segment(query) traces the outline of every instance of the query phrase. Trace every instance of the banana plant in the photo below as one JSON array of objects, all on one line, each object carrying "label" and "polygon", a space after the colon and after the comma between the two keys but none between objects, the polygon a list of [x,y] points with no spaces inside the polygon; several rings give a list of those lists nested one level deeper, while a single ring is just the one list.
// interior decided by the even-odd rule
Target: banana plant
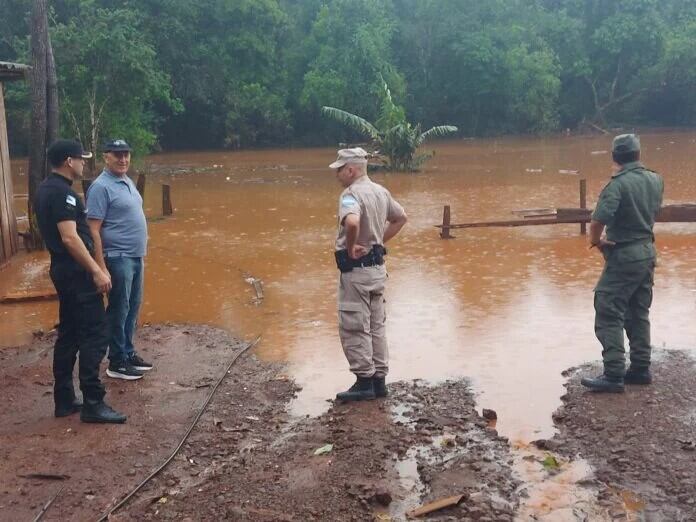
[{"label": "banana plant", "polygon": [[348,127],[370,139],[386,170],[416,172],[434,153],[417,153],[419,148],[425,141],[457,132],[457,127],[450,125],[435,126],[423,132],[420,124],[413,125],[407,121],[404,109],[394,102],[387,84],[383,81],[383,93],[381,102],[380,115],[377,122],[373,124],[361,117],[341,109],[326,106],[322,107],[322,114]]}]

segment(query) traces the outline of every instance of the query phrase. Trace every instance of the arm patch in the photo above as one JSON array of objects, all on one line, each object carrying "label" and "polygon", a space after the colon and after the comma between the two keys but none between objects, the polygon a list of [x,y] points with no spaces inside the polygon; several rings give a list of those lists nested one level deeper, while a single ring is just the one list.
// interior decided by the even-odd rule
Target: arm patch
[{"label": "arm patch", "polygon": [[349,208],[358,205],[358,202],[353,195],[346,195],[342,197],[341,202],[341,206],[345,208]]}]

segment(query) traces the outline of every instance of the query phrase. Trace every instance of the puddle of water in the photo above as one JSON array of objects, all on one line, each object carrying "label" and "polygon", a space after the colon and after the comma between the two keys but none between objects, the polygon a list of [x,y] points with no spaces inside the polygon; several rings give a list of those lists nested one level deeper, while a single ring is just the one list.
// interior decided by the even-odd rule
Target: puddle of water
[{"label": "puddle of water", "polygon": [[626,512],[628,522],[641,522],[645,520],[645,515],[644,515],[647,504],[639,495],[634,492],[627,490],[622,490],[617,493],[623,503],[623,507]]},{"label": "puddle of water", "polygon": [[550,522],[573,522],[577,520],[590,520],[594,522],[613,521],[608,511],[597,504],[596,497],[597,490],[587,483],[594,478],[594,472],[588,462],[583,459],[579,459],[567,462],[558,460],[559,468],[554,472],[548,471],[542,463],[549,454],[526,444],[518,443],[513,444],[513,471],[523,483],[520,491],[527,493],[522,498],[520,507],[516,516],[517,522],[524,522],[540,520]]},{"label": "puddle of water", "polygon": [[420,506],[422,497],[427,493],[427,488],[421,480],[417,464],[417,456],[423,452],[427,452],[427,448],[423,447],[409,449],[404,458],[397,461],[395,467],[397,472],[400,489],[404,496],[391,504],[389,511],[390,516],[396,520],[402,520],[406,518],[406,513]]}]

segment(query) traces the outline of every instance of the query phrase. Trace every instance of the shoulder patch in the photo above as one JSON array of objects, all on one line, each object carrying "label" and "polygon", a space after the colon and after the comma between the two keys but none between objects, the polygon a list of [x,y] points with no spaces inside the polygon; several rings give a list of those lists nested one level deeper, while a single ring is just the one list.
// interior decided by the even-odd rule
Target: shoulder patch
[{"label": "shoulder patch", "polygon": [[66,203],[71,206],[76,206],[76,201],[75,197],[71,195],[67,195],[66,199]]},{"label": "shoulder patch", "polygon": [[341,198],[341,206],[346,207],[351,207],[359,204],[358,203],[358,202],[353,195],[346,195]]}]

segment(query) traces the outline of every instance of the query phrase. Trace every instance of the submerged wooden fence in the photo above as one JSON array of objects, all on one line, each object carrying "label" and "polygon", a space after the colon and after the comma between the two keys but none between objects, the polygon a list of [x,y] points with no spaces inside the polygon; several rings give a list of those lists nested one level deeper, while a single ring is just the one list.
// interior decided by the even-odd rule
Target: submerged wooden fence
[{"label": "submerged wooden fence", "polygon": [[[450,231],[454,229],[493,227],[511,227],[562,224],[580,224],[581,234],[586,234],[586,224],[590,222],[592,209],[586,208],[586,179],[581,179],[579,184],[580,208],[546,208],[514,210],[514,214],[522,215],[522,219],[479,222],[451,223],[451,209],[449,204],[444,206],[442,223],[434,226],[441,229],[440,234],[441,239],[454,239]],[[687,203],[683,204],[667,205],[662,207],[656,219],[657,222],[696,222],[696,204]]]}]

